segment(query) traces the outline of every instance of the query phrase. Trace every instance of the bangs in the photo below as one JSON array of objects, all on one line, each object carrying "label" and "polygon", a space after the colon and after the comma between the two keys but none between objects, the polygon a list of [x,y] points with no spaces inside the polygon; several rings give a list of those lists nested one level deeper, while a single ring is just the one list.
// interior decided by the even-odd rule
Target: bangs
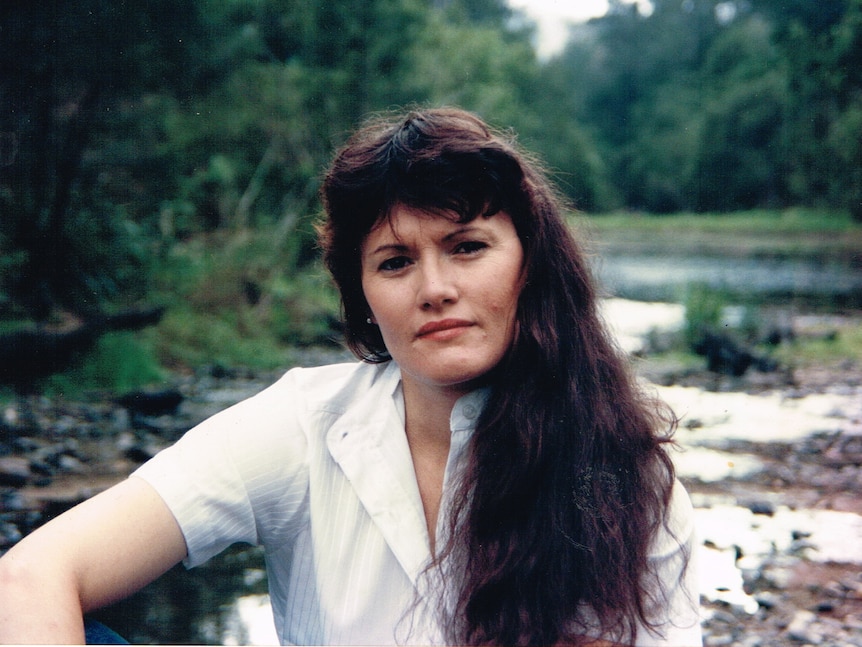
[{"label": "bangs", "polygon": [[392,164],[385,180],[386,187],[381,193],[384,199],[378,214],[382,217],[386,217],[396,205],[401,204],[414,209],[448,217],[452,214],[457,214],[457,221],[461,223],[469,222],[480,216],[491,216],[508,207],[501,174],[482,154],[444,155],[431,159],[425,159],[402,165]]}]

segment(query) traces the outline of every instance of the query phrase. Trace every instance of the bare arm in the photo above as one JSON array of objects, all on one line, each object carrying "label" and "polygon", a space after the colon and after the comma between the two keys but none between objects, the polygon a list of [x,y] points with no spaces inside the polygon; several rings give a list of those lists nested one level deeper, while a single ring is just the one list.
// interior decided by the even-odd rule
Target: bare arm
[{"label": "bare arm", "polygon": [[159,576],[186,556],[186,547],[182,533],[169,509],[151,486],[140,479],[130,478],[70,510],[39,528],[12,548],[0,561],[0,643],[84,643],[82,614],[128,596]]}]

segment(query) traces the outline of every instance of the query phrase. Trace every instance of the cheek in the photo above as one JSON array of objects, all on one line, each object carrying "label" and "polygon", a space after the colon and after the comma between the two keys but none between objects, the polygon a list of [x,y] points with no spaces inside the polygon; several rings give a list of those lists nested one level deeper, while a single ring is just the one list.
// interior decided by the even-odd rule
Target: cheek
[{"label": "cheek", "polygon": [[369,316],[385,338],[391,339],[393,332],[397,332],[398,323],[403,319],[404,308],[398,306],[399,302],[391,288],[383,290],[371,283],[365,289],[365,299],[369,309]]},{"label": "cheek", "polygon": [[511,340],[514,336],[516,324],[520,290],[515,288],[500,291],[498,284],[493,292],[486,295],[485,306],[486,318],[493,323],[494,334],[498,339],[507,338]]},{"label": "cheek", "polygon": [[380,306],[379,288],[376,284],[375,281],[367,279],[363,276],[361,283],[362,295],[367,306],[372,312],[376,313]]},{"label": "cheek", "polygon": [[489,309],[493,310],[496,314],[503,315],[509,315],[515,312],[517,308],[518,298],[518,291],[514,290],[510,290],[503,293],[498,292],[486,302],[489,304]]},{"label": "cheek", "polygon": [[514,313],[517,309],[518,304],[523,285],[520,268],[508,268],[496,275],[496,280],[491,287],[494,292],[492,299],[496,305],[495,309],[501,312],[509,312]]}]

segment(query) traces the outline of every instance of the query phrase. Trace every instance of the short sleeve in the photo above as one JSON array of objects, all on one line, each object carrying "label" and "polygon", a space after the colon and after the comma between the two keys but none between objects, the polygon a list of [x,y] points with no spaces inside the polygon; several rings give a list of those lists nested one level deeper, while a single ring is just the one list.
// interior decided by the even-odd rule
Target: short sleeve
[{"label": "short sleeve", "polygon": [[188,567],[199,565],[234,543],[267,544],[289,541],[299,531],[307,514],[308,500],[308,442],[303,423],[305,404],[294,370],[260,393],[209,418],[185,434],[177,443],[161,452],[134,472],[132,476],[144,479],[154,487],[173,513],[184,535],[188,552],[185,562]]}]

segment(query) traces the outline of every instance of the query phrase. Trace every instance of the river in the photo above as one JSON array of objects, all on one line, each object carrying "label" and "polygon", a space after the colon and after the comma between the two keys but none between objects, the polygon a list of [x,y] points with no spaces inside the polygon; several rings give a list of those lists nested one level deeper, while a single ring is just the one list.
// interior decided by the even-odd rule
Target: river
[{"label": "river", "polygon": [[789,298],[806,301],[862,305],[862,256],[829,258],[771,257],[740,257],[709,255],[667,255],[663,256],[630,254],[620,255],[608,253],[595,262],[595,271],[608,294],[644,301],[674,302],[680,299],[689,285],[702,285],[750,298],[775,300]]}]

